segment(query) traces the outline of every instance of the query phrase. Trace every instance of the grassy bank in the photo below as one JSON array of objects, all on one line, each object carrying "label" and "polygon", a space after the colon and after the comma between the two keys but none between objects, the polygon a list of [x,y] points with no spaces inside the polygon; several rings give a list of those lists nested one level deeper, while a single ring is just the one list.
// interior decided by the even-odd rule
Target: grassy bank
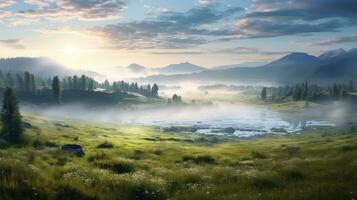
[{"label": "grassy bank", "polygon": [[[313,131],[307,131],[298,135],[282,136],[275,135],[249,139],[163,133],[154,128],[142,127],[118,127],[107,125],[82,122],[56,121],[36,116],[26,115],[26,144],[18,146],[8,146],[4,141],[0,141],[0,199],[285,199],[357,199],[357,134],[347,129],[340,129]],[[81,144],[85,151],[85,156],[81,157],[58,152],[59,145],[72,143]]]}]

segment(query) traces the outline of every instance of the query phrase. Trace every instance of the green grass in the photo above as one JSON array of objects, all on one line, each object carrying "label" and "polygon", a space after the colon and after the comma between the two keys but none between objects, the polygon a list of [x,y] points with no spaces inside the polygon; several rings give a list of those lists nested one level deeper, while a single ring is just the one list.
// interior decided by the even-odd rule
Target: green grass
[{"label": "green grass", "polygon": [[[54,120],[37,116],[25,115],[25,121],[31,124],[31,128],[26,129],[25,136],[27,143],[19,146],[0,145],[0,199],[159,199],[288,199],[357,199],[357,134],[341,128],[319,131],[310,131],[294,135],[275,135],[246,139],[167,133],[161,133],[156,128],[106,125],[76,121]],[[81,144],[86,155],[82,157],[60,153],[57,146],[72,143]]]}]

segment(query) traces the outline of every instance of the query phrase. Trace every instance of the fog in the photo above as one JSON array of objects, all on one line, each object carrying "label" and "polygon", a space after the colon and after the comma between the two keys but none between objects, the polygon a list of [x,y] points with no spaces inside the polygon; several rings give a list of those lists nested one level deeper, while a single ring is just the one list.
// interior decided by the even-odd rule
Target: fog
[{"label": "fog", "polygon": [[178,106],[164,106],[153,108],[137,109],[111,108],[92,108],[79,104],[65,105],[45,108],[41,108],[30,106],[22,106],[21,109],[26,112],[34,113],[58,119],[72,119],[115,124],[119,126],[124,125],[139,125],[159,127],[163,129],[171,127],[176,127],[175,131],[186,133],[209,134],[220,135],[229,134],[224,130],[227,128],[233,128],[234,132],[228,133],[232,135],[242,137],[266,134],[271,133],[281,134],[298,132],[303,129],[307,128],[330,127],[335,125],[345,118],[346,109],[341,104],[332,110],[323,108],[307,110],[303,110],[294,114],[276,112],[263,106],[251,105],[243,103],[230,103],[218,101],[212,103],[199,105],[195,104]]}]

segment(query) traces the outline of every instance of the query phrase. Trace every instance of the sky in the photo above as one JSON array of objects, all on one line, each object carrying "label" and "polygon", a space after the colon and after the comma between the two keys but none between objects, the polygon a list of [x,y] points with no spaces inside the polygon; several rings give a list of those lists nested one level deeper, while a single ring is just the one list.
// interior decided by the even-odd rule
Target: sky
[{"label": "sky", "polygon": [[340,48],[350,49],[357,47],[357,0],[351,0],[0,0],[0,57],[48,57],[68,67],[78,69],[99,70],[103,68],[118,66],[126,66],[132,63],[136,63],[149,67],[160,67],[170,64],[184,62],[189,62],[206,67],[255,61],[271,61],[292,52],[305,52],[316,56],[325,51]]}]

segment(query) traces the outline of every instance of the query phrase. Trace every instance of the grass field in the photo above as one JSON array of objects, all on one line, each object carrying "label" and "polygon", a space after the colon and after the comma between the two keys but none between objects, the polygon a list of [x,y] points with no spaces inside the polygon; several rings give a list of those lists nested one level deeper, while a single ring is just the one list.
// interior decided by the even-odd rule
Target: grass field
[{"label": "grass field", "polygon": [[[121,127],[77,121],[57,121],[37,116],[25,115],[26,127],[26,144],[14,147],[1,140],[0,159],[0,200],[11,199],[285,199],[357,199],[357,133],[347,129],[307,131],[300,134],[284,136],[274,135],[249,139],[164,133],[155,128],[145,127]],[[59,152],[57,146],[70,143],[80,144],[85,150],[85,156],[79,157]]]}]

